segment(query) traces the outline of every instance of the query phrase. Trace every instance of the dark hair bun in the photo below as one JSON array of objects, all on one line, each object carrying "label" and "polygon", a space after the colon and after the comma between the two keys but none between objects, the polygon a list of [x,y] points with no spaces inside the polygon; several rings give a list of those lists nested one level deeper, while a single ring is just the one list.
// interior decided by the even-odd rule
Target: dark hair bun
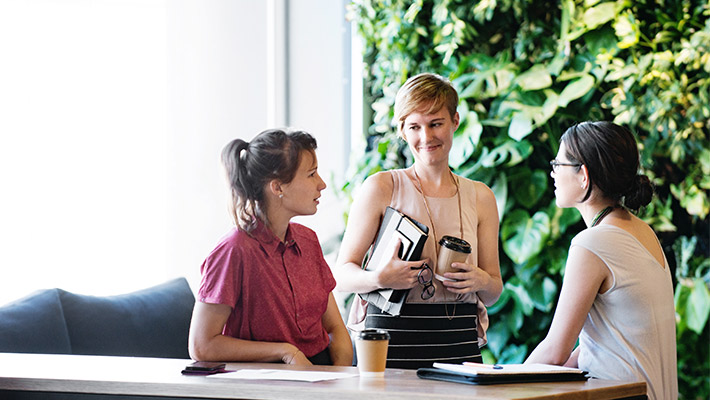
[{"label": "dark hair bun", "polygon": [[631,210],[636,211],[642,207],[648,205],[652,198],[654,190],[653,186],[649,178],[645,175],[639,174],[636,177],[624,198],[624,205]]}]

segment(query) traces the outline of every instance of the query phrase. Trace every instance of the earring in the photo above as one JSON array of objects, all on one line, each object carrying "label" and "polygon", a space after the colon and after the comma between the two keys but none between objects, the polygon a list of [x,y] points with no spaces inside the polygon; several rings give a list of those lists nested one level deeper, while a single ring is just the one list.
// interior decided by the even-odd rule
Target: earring
[{"label": "earring", "polygon": [[279,194],[279,198],[282,199],[283,198],[283,194],[281,194],[283,193]]}]

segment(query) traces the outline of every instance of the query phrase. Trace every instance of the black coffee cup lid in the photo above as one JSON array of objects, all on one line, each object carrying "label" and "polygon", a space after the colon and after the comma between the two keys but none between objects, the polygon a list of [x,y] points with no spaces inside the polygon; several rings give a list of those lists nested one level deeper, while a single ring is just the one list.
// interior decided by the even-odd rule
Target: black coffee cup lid
[{"label": "black coffee cup lid", "polygon": [[390,335],[386,330],[380,329],[365,329],[358,334],[358,338],[366,340],[390,340]]},{"label": "black coffee cup lid", "polygon": [[471,248],[470,244],[466,241],[462,239],[455,237],[446,235],[448,236],[443,236],[439,242],[440,245],[448,248],[455,251],[465,253],[471,253]]}]

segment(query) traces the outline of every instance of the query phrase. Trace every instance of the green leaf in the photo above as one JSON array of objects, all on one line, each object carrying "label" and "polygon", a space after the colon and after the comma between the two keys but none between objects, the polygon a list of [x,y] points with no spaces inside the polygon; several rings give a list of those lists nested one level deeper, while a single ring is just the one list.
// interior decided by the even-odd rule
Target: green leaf
[{"label": "green leaf", "polygon": [[694,253],[697,243],[698,237],[691,237],[681,236],[676,239],[672,246],[677,264],[676,269],[676,277],[680,280],[681,278],[690,277],[690,265],[689,261]]},{"label": "green leaf", "polygon": [[686,308],[687,326],[697,334],[701,334],[710,314],[710,291],[702,278],[694,278],[692,281],[691,290],[688,301],[685,305]]},{"label": "green leaf", "polygon": [[496,199],[496,203],[498,210],[499,220],[503,219],[506,207],[508,195],[507,175],[503,172],[500,172],[490,188],[493,192]]},{"label": "green leaf", "polygon": [[541,251],[550,233],[550,223],[548,215],[540,210],[534,214],[533,218],[530,218],[528,213],[521,209],[516,209],[509,213],[503,223],[501,231],[501,236],[505,253],[516,263],[522,263],[536,255]]},{"label": "green leaf", "polygon": [[521,140],[530,134],[533,130],[533,123],[531,118],[523,112],[513,112],[513,116],[509,128],[508,132],[508,136],[512,138],[517,141]]},{"label": "green leaf", "polygon": [[515,300],[516,304],[525,315],[531,315],[533,311],[534,307],[534,303],[526,289],[523,284],[516,279],[515,281],[510,281],[505,284],[506,289],[510,290],[512,294],[512,298]]},{"label": "green leaf", "polygon": [[516,364],[523,363],[527,354],[528,349],[526,345],[520,345],[510,344],[503,352],[499,358],[498,362],[502,364]]},{"label": "green leaf", "polygon": [[561,107],[566,107],[570,102],[583,96],[589,92],[594,87],[595,81],[594,77],[589,74],[585,74],[585,75],[569,83],[563,90],[559,97],[558,104]]},{"label": "green leaf", "polygon": [[504,323],[499,323],[497,324],[491,324],[487,331],[487,336],[488,340],[487,347],[493,352],[498,358],[508,342],[508,341],[511,336],[511,331],[508,326]]},{"label": "green leaf", "polygon": [[510,141],[506,141],[504,144],[500,145],[489,152],[485,148],[479,160],[484,167],[491,168],[504,164],[509,167],[516,165],[529,156],[532,149],[531,145],[525,141],[518,142]]},{"label": "green leaf", "polygon": [[534,304],[535,308],[544,312],[548,312],[551,311],[553,304],[557,297],[558,293],[558,286],[550,277],[543,277],[542,283],[536,282],[533,284],[528,284],[529,292],[530,297]]},{"label": "green leaf", "polygon": [[532,208],[540,199],[547,189],[548,177],[546,171],[538,170],[532,172],[527,169],[516,175],[514,180],[510,180],[514,188],[513,195],[517,201],[528,209]]},{"label": "green leaf", "polygon": [[518,76],[514,81],[525,91],[531,91],[538,90],[550,87],[552,84],[552,79],[547,69],[542,65],[534,65],[532,68]]},{"label": "green leaf", "polygon": [[593,29],[614,19],[617,11],[617,6],[615,2],[607,2],[588,9],[584,13],[583,19],[589,30]]},{"label": "green leaf", "polygon": [[460,134],[455,134],[453,140],[452,147],[449,153],[449,163],[452,168],[457,169],[467,161],[470,156],[474,151],[475,147],[471,139],[471,132],[467,129]]}]

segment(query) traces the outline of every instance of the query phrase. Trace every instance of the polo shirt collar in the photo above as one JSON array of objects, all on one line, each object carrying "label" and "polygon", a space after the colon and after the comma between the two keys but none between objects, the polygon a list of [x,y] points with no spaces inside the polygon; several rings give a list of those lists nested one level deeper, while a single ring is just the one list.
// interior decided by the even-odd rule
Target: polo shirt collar
[{"label": "polo shirt collar", "polygon": [[262,248],[269,254],[273,254],[281,246],[286,248],[293,247],[296,252],[300,255],[301,251],[297,241],[297,235],[295,235],[292,228],[292,224],[289,223],[286,233],[284,242],[282,243],[278,237],[259,219],[256,226],[251,234],[259,243]]}]

